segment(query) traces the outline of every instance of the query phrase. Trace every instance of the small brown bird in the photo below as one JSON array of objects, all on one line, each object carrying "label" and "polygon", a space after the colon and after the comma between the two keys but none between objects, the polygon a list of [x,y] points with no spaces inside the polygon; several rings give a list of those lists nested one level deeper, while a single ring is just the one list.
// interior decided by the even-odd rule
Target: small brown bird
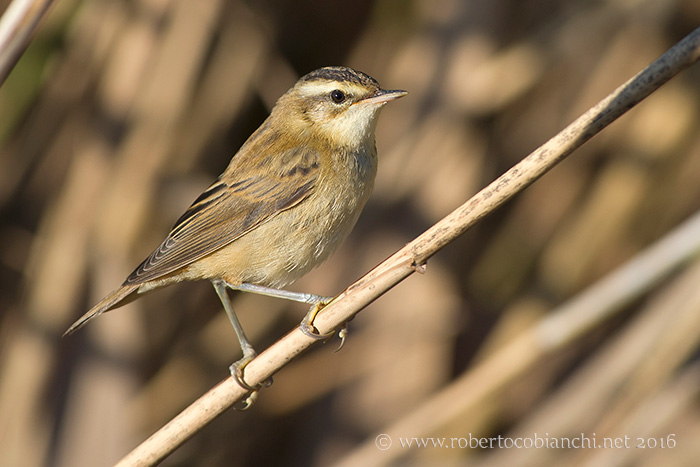
[{"label": "small brown bird", "polygon": [[[366,74],[346,67],[325,67],[305,75],[277,101],[270,115],[242,146],[218,180],[202,193],[178,220],[162,244],[136,268],[123,284],[104,298],[71,326],[64,335],[73,332],[95,316],[129,302],[154,289],[182,281],[207,279],[212,282],[233,325],[242,348],[243,358],[231,366],[232,375],[243,385],[241,370],[255,355],[232,308],[226,288],[251,292],[308,303],[315,306],[324,301],[324,297],[280,290],[325,260],[349,234],[370,195],[377,168],[375,129],[379,111],[387,102],[407,95],[406,91],[381,89],[376,80]],[[301,324],[308,333],[313,330],[311,312]]]}]

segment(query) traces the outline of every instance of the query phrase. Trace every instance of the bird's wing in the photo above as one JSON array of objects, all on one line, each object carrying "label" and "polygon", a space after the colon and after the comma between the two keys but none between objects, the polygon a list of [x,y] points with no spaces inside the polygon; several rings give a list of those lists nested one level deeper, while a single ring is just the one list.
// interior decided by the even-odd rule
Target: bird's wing
[{"label": "bird's wing", "polygon": [[294,206],[305,199],[313,189],[319,173],[320,157],[316,151],[296,147],[258,159],[239,154],[234,157],[237,163],[231,165],[223,175],[203,193],[195,201],[180,218],[162,244],[127,278],[124,285],[142,283],[165,275],[189,264],[223,247],[282,211]]}]

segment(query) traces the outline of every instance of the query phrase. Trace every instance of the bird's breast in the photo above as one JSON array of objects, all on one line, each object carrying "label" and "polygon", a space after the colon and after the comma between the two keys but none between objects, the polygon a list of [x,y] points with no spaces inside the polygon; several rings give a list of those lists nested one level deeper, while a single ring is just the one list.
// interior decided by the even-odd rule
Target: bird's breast
[{"label": "bird's breast", "polygon": [[328,258],[348,235],[355,224],[370,195],[377,169],[376,153],[373,145],[354,152],[339,153],[330,158],[322,160],[319,177],[311,193],[299,203],[281,212],[212,255],[202,260],[211,271],[215,270],[230,283],[246,282],[275,287],[281,287],[294,281]]},{"label": "bird's breast", "polygon": [[323,261],[347,236],[355,224],[371,193],[377,169],[376,151],[373,144],[353,152],[336,155],[335,159],[323,170],[317,186],[309,200],[310,211],[314,213],[307,221],[311,224],[317,247],[316,255]]}]

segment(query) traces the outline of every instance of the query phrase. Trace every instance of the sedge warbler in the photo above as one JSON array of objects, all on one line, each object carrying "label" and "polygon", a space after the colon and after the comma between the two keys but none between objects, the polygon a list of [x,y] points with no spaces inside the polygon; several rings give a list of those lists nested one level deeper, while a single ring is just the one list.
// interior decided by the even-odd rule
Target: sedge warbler
[{"label": "sedge warbler", "polygon": [[382,90],[376,80],[364,73],[345,67],[325,67],[305,75],[277,101],[269,116],[242,146],[218,180],[202,193],[177,221],[165,241],[128,276],[123,284],[110,293],[73,324],[64,334],[71,333],[96,316],[129,302],[154,289],[182,281],[207,279],[211,281],[236,332],[244,357],[231,366],[231,373],[241,385],[247,387],[242,378],[242,367],[256,355],[234,312],[226,289],[246,291],[312,304],[312,309],[301,325],[306,334],[314,335],[313,318],[326,299],[316,295],[280,290],[326,259],[350,232],[369,197],[377,170],[375,131],[379,111],[388,102],[406,95],[406,90]]}]

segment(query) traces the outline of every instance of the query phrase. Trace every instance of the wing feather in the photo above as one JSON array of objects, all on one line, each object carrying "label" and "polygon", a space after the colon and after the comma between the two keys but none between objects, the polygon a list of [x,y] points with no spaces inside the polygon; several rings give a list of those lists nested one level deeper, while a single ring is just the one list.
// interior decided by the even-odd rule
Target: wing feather
[{"label": "wing feather", "polygon": [[217,181],[204,191],[177,221],[170,233],[157,249],[137,267],[124,284],[138,284],[161,277],[189,264],[225,246],[279,213],[303,201],[313,190],[318,177],[320,157],[317,152],[296,147],[264,158],[257,164],[251,164],[251,158],[237,154],[228,169]]}]

